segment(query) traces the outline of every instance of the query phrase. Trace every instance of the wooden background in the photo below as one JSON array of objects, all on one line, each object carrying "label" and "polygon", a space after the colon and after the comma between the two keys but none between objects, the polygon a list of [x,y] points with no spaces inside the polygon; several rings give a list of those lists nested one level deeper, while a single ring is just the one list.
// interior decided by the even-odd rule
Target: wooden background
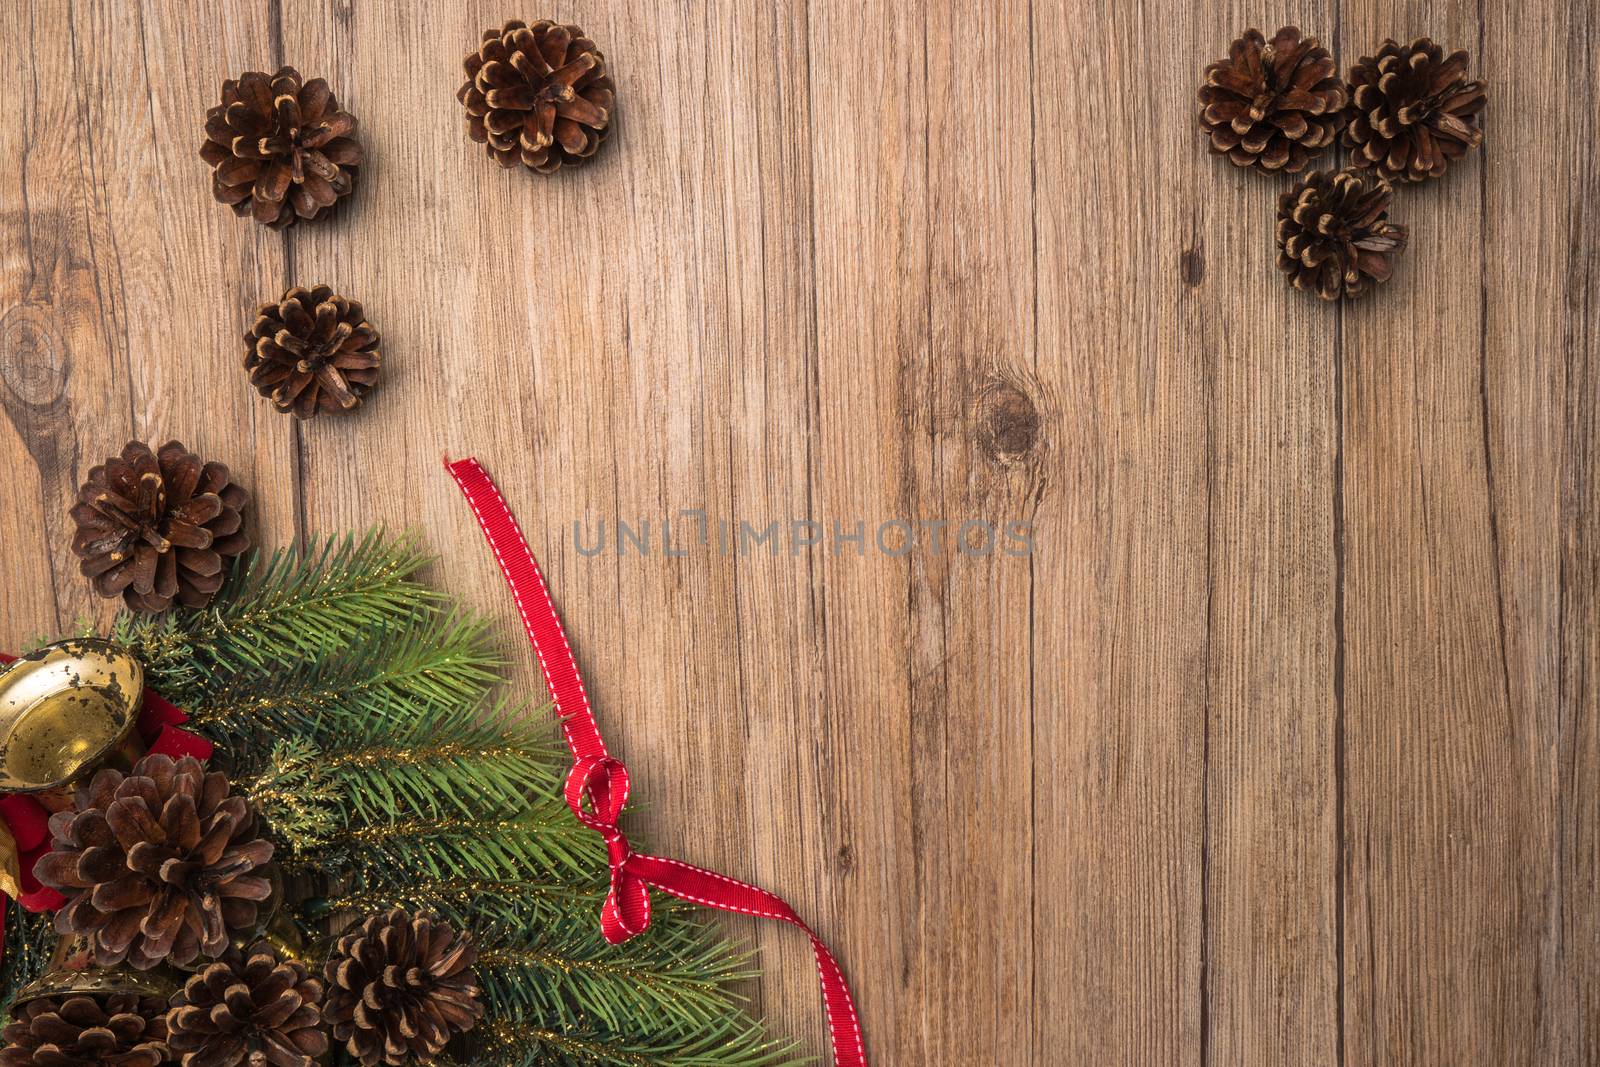
[{"label": "wooden background", "polygon": [[[82,3],[4,4],[0,128],[0,646],[15,647],[98,609],[69,552],[68,504],[87,470],[130,437],[183,440],[252,486],[264,542],[385,523],[420,528],[442,555],[436,580],[503,623],[507,648],[522,657],[511,604],[439,457],[479,454],[508,491],[552,577],[606,725],[637,776],[651,844],[781,891],[836,945],[856,985],[876,1064],[1581,1065],[1600,1063],[1600,602],[1600,425],[1600,18],[1589,1],[1200,3],[1178,0],[558,2],[545,9],[317,0]],[[1340,309],[1289,291],[1271,266],[1275,181],[1205,155],[1193,121],[1201,70],[1242,28],[1293,22],[1321,35],[1346,67],[1390,35],[1468,48],[1491,89],[1486,150],[1396,206],[1413,244],[1379,297]],[[331,81],[370,150],[355,198],[335,219],[281,236],[214,205],[197,145],[222,78],[286,61]],[[594,166],[550,178],[501,171],[467,140],[453,90],[480,29],[515,15],[576,20],[603,46],[620,89],[620,129]],[[1031,521],[1032,556],[870,552],[581,558],[571,522],[653,521],[682,508],[724,519]],[[385,337],[386,381],[357,417],[295,426],[247,387],[240,336],[259,301],[322,280],[363,301]],[[825,1050],[809,954],[792,930],[735,924],[765,955],[754,1006],[816,1051]]]}]

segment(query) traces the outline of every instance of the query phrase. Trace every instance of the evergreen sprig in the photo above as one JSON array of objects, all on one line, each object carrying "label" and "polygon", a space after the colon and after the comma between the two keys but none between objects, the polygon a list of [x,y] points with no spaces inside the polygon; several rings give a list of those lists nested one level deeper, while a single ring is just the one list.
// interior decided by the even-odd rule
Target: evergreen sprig
[{"label": "evergreen sprig", "polygon": [[209,738],[280,844],[288,872],[317,886],[290,903],[291,912],[321,932],[396,906],[432,913],[478,937],[486,1019],[451,1055],[482,1067],[778,1067],[799,1062],[745,1013],[731,985],[749,974],[750,961],[677,901],[659,900],[651,930],[622,946],[607,945],[597,927],[606,887],[604,845],[573,818],[560,797],[567,759],[548,712],[494,696],[503,669],[482,621],[460,614],[416,578],[429,559],[414,539],[374,533],[242,563],[210,608],[149,619],[118,619],[114,635],[145,662],[148,683],[191,713],[189,727]]},{"label": "evergreen sprig", "polygon": [[452,1057],[435,1061],[437,1067],[670,1067],[792,1067],[797,1063],[789,1047],[770,1040],[758,1026],[742,1024],[731,1017],[692,1037],[639,1041],[599,1029],[579,1027],[563,1028],[496,1021],[486,1025],[469,1058]]},{"label": "evergreen sprig", "polygon": [[13,902],[7,906],[4,924],[5,938],[5,958],[0,967],[0,1017],[9,1017],[10,1008],[19,990],[39,976],[50,955],[55,938],[51,914],[29,912]]}]

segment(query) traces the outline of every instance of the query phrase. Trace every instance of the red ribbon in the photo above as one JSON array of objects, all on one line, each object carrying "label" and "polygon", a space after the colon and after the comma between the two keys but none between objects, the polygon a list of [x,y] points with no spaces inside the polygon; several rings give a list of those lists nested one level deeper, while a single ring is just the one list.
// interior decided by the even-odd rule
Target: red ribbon
[{"label": "red ribbon", "polygon": [[[18,853],[21,892],[16,901],[25,910],[35,913],[58,910],[66,900],[58,891],[42,885],[34,875],[35,864],[52,846],[48,827],[49,811],[31,794],[0,794],[0,818],[15,840]],[[203,738],[180,728],[189,715],[168,701],[146,688],[136,729],[150,754],[164,754],[176,759],[190,754],[203,761],[210,759],[214,746]],[[0,962],[4,959],[4,920],[11,898],[0,892]],[[11,663],[15,657],[0,652],[0,665]]]},{"label": "red ribbon", "polygon": [[787,922],[799,928],[810,939],[819,973],[837,1067],[866,1067],[867,1062],[857,1013],[845,976],[827,946],[782,899],[762,889],[674,860],[634,852],[617,824],[628,798],[629,782],[625,766],[607,752],[566,636],[540,570],[502,495],[475,458],[446,464],[472,508],[510,586],[575,760],[565,788],[565,800],[578,819],[605,839],[610,863],[610,890],[601,911],[601,929],[607,941],[617,945],[644,931],[650,923],[650,887],[708,907]]}]

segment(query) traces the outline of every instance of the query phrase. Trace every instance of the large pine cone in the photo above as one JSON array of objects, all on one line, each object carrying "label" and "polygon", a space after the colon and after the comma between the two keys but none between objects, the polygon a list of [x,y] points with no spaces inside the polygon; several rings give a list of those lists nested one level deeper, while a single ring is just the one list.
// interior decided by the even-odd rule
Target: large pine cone
[{"label": "large pine cone", "polygon": [[302,420],[322,412],[341,413],[354,410],[375,385],[382,367],[378,333],[365,318],[362,305],[335,294],[329,286],[319,285],[309,290],[298,287],[289,289],[278,303],[263,305],[245,340],[251,347],[244,364],[253,385],[281,411],[291,411]]},{"label": "large pine cone", "polygon": [[614,87],[608,75],[603,55],[579,27],[542,20],[531,26],[514,19],[499,30],[485,30],[481,47],[464,58],[467,80],[456,94],[467,110],[469,134],[474,141],[486,144],[489,153],[506,168],[520,163],[543,174],[556,171],[564,164],[579,164],[593,155],[609,132],[614,106]]},{"label": "large pine cone", "polygon": [[0,1052],[0,1067],[156,1067],[169,1061],[165,1000],[129,994],[79,995],[36,998],[13,1009],[13,1020],[0,1035],[7,1044]]},{"label": "large pine cone", "polygon": [[1199,91],[1201,129],[1208,134],[1211,152],[1227,155],[1235,164],[1269,173],[1301,171],[1313,155],[1332,145],[1343,122],[1347,94],[1332,57],[1315,37],[1303,37],[1298,27],[1280,28],[1269,43],[1257,29],[1251,29],[1232,43],[1228,57],[1206,67],[1206,83]]},{"label": "large pine cone", "polygon": [[360,929],[340,939],[324,970],[329,985],[324,1011],[336,1041],[344,1042],[348,1053],[364,1067],[431,1062],[454,1035],[471,1029],[483,1014],[474,968],[478,954],[470,935],[457,935],[448,925],[425,916],[413,918],[399,909],[369,918]]},{"label": "large pine cone", "polygon": [[285,66],[272,75],[254,71],[223,83],[221,104],[208,110],[201,156],[213,169],[213,194],[218,201],[231,206],[237,215],[253,214],[257,221],[279,229],[302,219],[313,219],[353,190],[355,169],[363,160],[363,150],[355,138],[356,118],[340,109],[324,78],[303,82],[298,70]]},{"label": "large pine cone", "polygon": [[1345,171],[1337,173],[1311,172],[1299,185],[1280,196],[1277,238],[1279,249],[1278,264],[1296,289],[1310,290],[1327,300],[1359,296],[1374,285],[1388,280],[1392,273],[1392,258],[1404,250],[1408,234],[1406,228],[1387,220],[1394,190],[1382,176]]},{"label": "large pine cone", "polygon": [[210,964],[191,977],[174,999],[169,1021],[171,1047],[182,1067],[312,1067],[329,1047],[328,1035],[321,1029],[322,983],[309,975],[307,966],[299,960],[281,960],[272,946],[263,940],[242,953],[231,948],[221,961]]},{"label": "large pine cone", "polygon": [[231,795],[227,778],[221,772],[207,772],[197,759],[150,755],[139,761],[128,776],[106,767],[76,794],[74,807],[50,817],[53,847],[34,867],[39,880],[69,898],[54,919],[59,934],[91,937],[97,964],[103,968],[124,963],[143,971],[165,962],[187,967],[202,955],[217,959],[229,948],[229,931],[248,930],[257,924],[260,903],[272,894],[272,884],[263,868],[273,856],[273,845],[260,837],[255,816],[243,797]]},{"label": "large pine cone", "polygon": [[129,442],[120,455],[92,469],[70,514],[77,527],[71,548],[101,597],[121,596],[133,611],[160,612],[176,601],[192,608],[204,607],[223,584],[225,559],[244,553],[251,545],[240,515],[250,498],[244,490],[231,482],[227,466],[213,462],[205,463],[174,440],[154,453],[142,442]]},{"label": "large pine cone", "polygon": [[1443,48],[1424,36],[1403,47],[1388,39],[1375,57],[1364,57],[1351,71],[1351,119],[1344,136],[1355,166],[1378,168],[1387,178],[1414,182],[1444,175],[1450,163],[1481,143],[1480,113],[1487,102],[1483,81],[1467,81],[1468,52],[1458,50],[1445,58]]}]

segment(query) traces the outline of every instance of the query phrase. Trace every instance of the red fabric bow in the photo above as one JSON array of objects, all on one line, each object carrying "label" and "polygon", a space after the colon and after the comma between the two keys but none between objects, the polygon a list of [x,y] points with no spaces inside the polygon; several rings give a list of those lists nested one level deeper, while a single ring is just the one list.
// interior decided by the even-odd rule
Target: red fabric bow
[{"label": "red fabric bow", "polygon": [[[29,912],[55,911],[65,904],[65,898],[55,890],[42,885],[34,875],[34,866],[51,845],[48,823],[50,813],[34,796],[25,794],[0,794],[0,820],[16,841],[21,892],[16,902]],[[136,729],[151,754],[165,754],[175,759],[191,755],[203,761],[210,759],[214,746],[203,738],[181,728],[189,716],[170,702],[146,689]],[[4,919],[10,898],[0,891],[0,961],[4,958]],[[0,665],[11,663],[15,657],[0,652]]]},{"label": "red fabric bow", "polygon": [[634,852],[617,824],[628,798],[629,780],[625,766],[607,752],[568,641],[539,567],[499,490],[475,459],[446,464],[469,502],[510,587],[539,663],[575,762],[564,789],[566,802],[580,821],[600,834],[607,845],[611,887],[602,909],[601,928],[607,941],[616,945],[644,931],[650,923],[650,887],[705,906],[789,923],[804,932],[811,942],[824,998],[835,1062],[840,1067],[868,1067],[856,1008],[843,972],[827,946],[782,899],[762,889],[679,861]]}]

